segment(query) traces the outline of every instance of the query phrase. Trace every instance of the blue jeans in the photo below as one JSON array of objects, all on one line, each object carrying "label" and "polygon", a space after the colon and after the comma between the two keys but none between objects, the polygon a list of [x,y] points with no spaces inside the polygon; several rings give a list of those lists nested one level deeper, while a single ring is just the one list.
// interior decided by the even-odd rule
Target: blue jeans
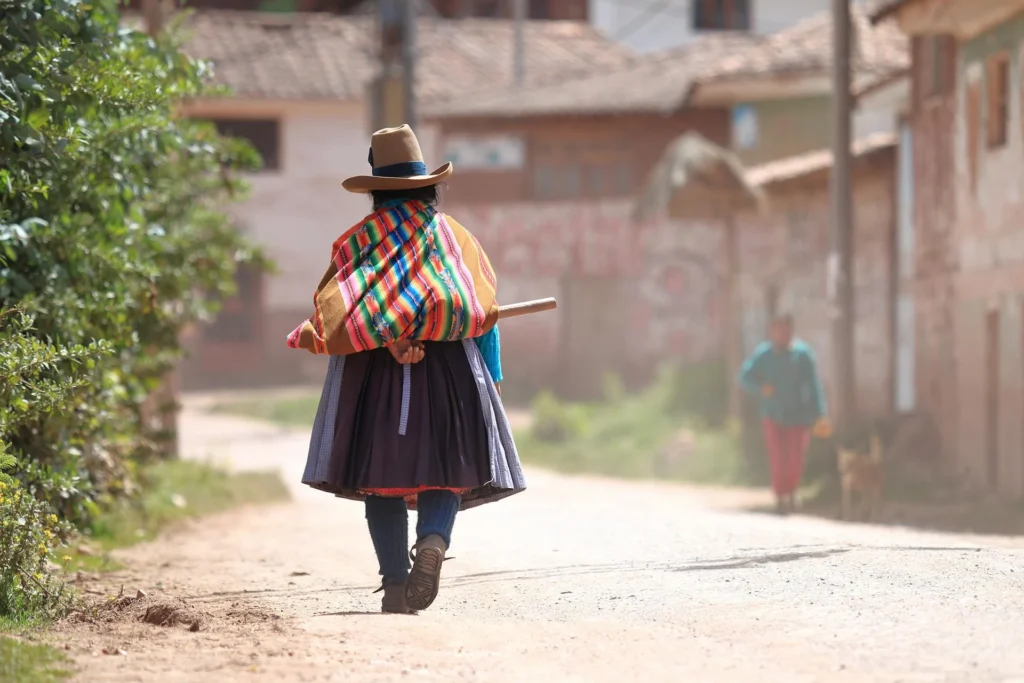
[{"label": "blue jeans", "polygon": [[[407,579],[409,571],[408,511],[405,499],[368,496],[365,502],[368,525],[384,584],[401,583]],[[455,519],[461,503],[460,497],[451,491],[431,490],[419,494],[417,500],[417,542],[430,535],[439,535],[449,547]]]}]

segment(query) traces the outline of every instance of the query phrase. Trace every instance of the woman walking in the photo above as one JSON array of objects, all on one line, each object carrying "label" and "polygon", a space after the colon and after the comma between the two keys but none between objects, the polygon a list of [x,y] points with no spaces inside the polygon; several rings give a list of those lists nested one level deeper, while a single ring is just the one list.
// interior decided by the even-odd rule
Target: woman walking
[{"label": "woman walking", "polygon": [[[450,217],[437,210],[438,185],[454,171],[450,163],[428,174],[414,131],[405,125],[376,132],[372,137],[369,161],[373,174],[349,178],[342,184],[347,191],[371,195],[372,211],[335,241],[330,266],[315,294],[315,313],[288,337],[289,346],[331,356],[313,431],[303,483],[340,497],[362,501],[382,578],[382,612],[404,614],[428,608],[437,596],[442,563],[450,546],[457,512],[507,497],[525,488],[525,481],[497,385],[502,379],[496,296],[496,279],[485,253],[472,235]],[[416,540],[410,553],[408,535],[408,509],[417,510]]]},{"label": "woman walking", "polygon": [[770,464],[772,483],[778,513],[785,514],[796,510],[796,494],[802,480],[805,456],[812,434],[826,439],[832,431],[827,416],[825,396],[813,351],[806,343],[794,337],[793,320],[790,315],[778,315],[771,323],[768,340],[759,345],[743,365],[739,378],[740,385],[749,395],[757,397],[760,403],[764,438]]}]

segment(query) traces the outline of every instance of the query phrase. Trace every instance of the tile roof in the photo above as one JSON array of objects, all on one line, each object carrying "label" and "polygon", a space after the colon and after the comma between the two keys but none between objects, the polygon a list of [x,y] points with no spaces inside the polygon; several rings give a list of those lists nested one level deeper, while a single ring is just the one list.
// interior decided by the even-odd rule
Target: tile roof
[{"label": "tile roof", "polygon": [[[831,149],[823,149],[776,160],[748,169],[747,179],[753,186],[762,187],[797,179],[815,173],[829,170],[833,162],[833,155]],[[874,153],[893,148],[897,145],[897,137],[889,133],[877,133],[853,142],[851,146],[851,154],[855,159],[867,157]]]},{"label": "tile roof", "polygon": [[721,34],[701,38],[680,48],[638,57],[617,68],[597,65],[588,72],[570,77],[540,79],[534,84],[519,88],[505,87],[477,92],[468,92],[456,97],[428,102],[423,111],[424,116],[436,118],[486,116],[512,117],[569,114],[610,114],[636,112],[671,112],[682,105],[695,78],[709,67],[737,50],[761,43],[765,38],[751,35]]},{"label": "tile roof", "polygon": [[187,20],[185,49],[191,56],[212,62],[215,83],[231,87],[236,96],[275,99],[362,98],[374,66],[371,41],[363,24],[369,24],[365,19],[302,13],[291,14],[224,11],[198,11]]},{"label": "tile roof", "polygon": [[[806,19],[790,28],[768,36],[765,41],[744,50],[737,51],[701,75],[700,82],[705,83],[768,77],[816,74],[829,71],[832,63],[832,21],[830,12]],[[868,78],[886,75],[906,69],[909,64],[908,37],[892,24],[872,25],[867,10],[860,5],[851,5],[852,33],[852,68],[858,78]]]},{"label": "tile roof", "polygon": [[[309,13],[279,13],[224,11],[196,11],[186,22],[186,52],[213,63],[215,82],[231,87],[237,96],[279,99],[364,99],[366,88],[377,67],[376,33],[373,18]],[[448,97],[467,90],[477,90],[512,81],[514,25],[510,20],[493,19],[421,20],[417,37],[420,57],[417,75],[419,100]],[[621,67],[635,57],[633,51],[616,45],[586,23],[562,21],[528,21],[524,30],[528,83],[556,72],[569,73],[583,69]]]},{"label": "tile roof", "polygon": [[[788,29],[766,36],[735,34],[708,35],[680,48],[636,58],[618,69],[598,68],[589,73],[519,88],[505,87],[466,94],[444,100],[427,102],[422,114],[431,118],[480,117],[505,117],[579,114],[615,114],[635,112],[669,113],[684,105],[693,90],[702,84],[799,75],[828,75],[831,67],[832,22],[829,13],[807,19]],[[865,9],[856,5],[851,7],[854,37],[854,90],[859,91],[908,69],[908,38],[893,25],[871,25]]]}]

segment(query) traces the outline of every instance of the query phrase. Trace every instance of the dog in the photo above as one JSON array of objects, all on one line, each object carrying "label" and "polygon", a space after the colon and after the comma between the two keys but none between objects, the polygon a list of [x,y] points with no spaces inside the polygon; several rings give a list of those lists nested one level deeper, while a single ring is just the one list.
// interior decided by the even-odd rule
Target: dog
[{"label": "dog", "polygon": [[842,519],[851,520],[853,495],[858,494],[866,508],[868,519],[873,517],[881,498],[883,479],[882,450],[879,435],[873,434],[870,439],[870,447],[868,452],[864,453],[859,449],[850,449],[841,447],[837,448],[837,461],[842,487]]}]

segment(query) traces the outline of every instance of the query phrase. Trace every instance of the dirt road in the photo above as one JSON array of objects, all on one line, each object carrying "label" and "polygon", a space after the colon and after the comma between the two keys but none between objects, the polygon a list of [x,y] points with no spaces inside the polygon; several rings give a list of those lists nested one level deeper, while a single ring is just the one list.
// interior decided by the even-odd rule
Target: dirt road
[{"label": "dirt road", "polygon": [[[699,495],[677,487],[556,476],[533,471],[530,490],[502,504],[468,512],[459,518],[440,596],[432,609],[414,617],[379,616],[376,569],[360,506],[296,486],[293,504],[235,512],[186,527],[158,542],[126,551],[119,557],[130,569],[102,579],[104,589],[144,590],[150,595],[125,614],[168,596],[183,599],[202,624],[161,628],[127,619],[72,625],[56,635],[77,658],[82,682],[368,681],[605,682],[650,681],[747,682],[1024,681],[1024,539],[952,536],[715,510]],[[296,483],[305,458],[305,437],[261,425],[186,411],[182,446],[191,457],[215,456],[244,468],[280,467]]]}]

